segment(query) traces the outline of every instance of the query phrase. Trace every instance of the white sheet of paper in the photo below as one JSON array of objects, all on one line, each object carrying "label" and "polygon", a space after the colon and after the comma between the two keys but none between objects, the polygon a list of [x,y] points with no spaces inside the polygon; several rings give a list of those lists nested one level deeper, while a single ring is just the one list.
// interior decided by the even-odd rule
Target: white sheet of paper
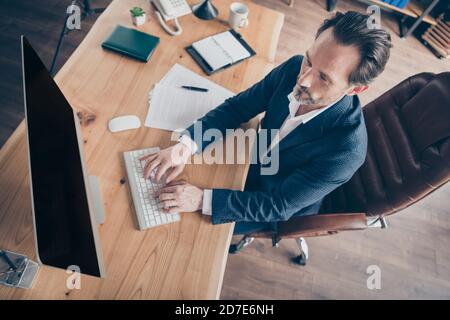
[{"label": "white sheet of paper", "polygon": [[[150,127],[174,131],[184,130],[196,120],[211,110],[218,106],[228,98],[234,95],[234,93],[176,63],[164,77],[154,88],[149,94],[149,102],[150,106],[146,117],[145,126]],[[188,90],[181,88],[182,85],[208,88],[209,92],[201,92]]]}]

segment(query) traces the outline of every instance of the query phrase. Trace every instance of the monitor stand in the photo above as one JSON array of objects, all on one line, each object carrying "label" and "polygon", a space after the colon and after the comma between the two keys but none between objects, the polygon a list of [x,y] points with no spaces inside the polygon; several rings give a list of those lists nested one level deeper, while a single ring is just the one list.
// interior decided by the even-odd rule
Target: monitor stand
[{"label": "monitor stand", "polygon": [[105,222],[105,216],[99,182],[97,176],[89,176],[90,190],[90,195],[92,202],[94,213],[94,215],[98,224],[101,225]]},{"label": "monitor stand", "polygon": [[0,285],[4,285],[10,287],[15,287],[19,288],[28,289],[32,287],[34,279],[35,279],[39,269],[39,265],[25,256],[24,255],[5,250],[0,250]]},{"label": "monitor stand", "polygon": [[[24,255],[6,250],[0,250],[0,285],[27,289],[31,288],[35,279],[39,269],[39,265]],[[91,199],[93,213],[97,223],[100,225],[105,222],[105,214],[103,208],[99,182],[97,176],[89,176],[90,192],[90,201]]]}]

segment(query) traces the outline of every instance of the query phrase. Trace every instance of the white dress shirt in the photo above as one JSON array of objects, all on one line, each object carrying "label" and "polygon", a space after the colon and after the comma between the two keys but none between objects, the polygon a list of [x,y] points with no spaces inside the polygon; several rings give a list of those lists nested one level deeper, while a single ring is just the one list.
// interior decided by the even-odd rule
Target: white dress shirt
[{"label": "white dress shirt", "polygon": [[[289,100],[289,114],[281,126],[277,134],[272,141],[269,150],[271,150],[284,138],[297,127],[302,123],[306,123],[326,110],[340,100],[341,100],[344,95],[330,104],[319,109],[313,110],[302,115],[296,116],[300,103],[295,98],[293,92],[292,92],[287,96]],[[202,213],[206,215],[212,215],[212,189],[204,189],[203,200]],[[198,149],[197,145],[188,135],[183,135],[179,141],[188,147],[193,155]]]}]

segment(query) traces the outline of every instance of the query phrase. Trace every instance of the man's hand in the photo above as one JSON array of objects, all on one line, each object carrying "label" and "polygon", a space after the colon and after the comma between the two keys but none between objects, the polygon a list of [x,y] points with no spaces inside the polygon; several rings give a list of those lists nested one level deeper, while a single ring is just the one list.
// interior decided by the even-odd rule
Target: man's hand
[{"label": "man's hand", "polygon": [[152,171],[155,170],[155,181],[159,182],[164,174],[166,174],[166,183],[170,182],[180,174],[183,170],[190,157],[190,151],[188,147],[181,143],[179,143],[171,147],[161,150],[160,152],[142,156],[138,160],[147,160],[144,169],[144,178],[150,178]]},{"label": "man's hand", "polygon": [[162,209],[165,213],[188,212],[192,212],[197,211],[202,209],[203,201],[203,190],[197,187],[183,181],[178,181],[169,184],[159,190],[154,194],[155,198],[159,198]]}]

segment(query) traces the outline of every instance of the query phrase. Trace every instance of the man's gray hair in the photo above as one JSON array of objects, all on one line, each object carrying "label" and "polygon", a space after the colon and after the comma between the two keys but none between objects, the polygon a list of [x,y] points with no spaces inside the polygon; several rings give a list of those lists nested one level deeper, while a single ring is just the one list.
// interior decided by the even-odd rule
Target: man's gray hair
[{"label": "man's gray hair", "polygon": [[353,85],[367,85],[383,71],[390,55],[390,49],[392,46],[390,34],[386,31],[382,29],[369,28],[367,21],[371,16],[352,11],[344,13],[337,12],[332,18],[325,20],[319,28],[316,34],[316,39],[325,30],[332,27],[332,33],[337,43],[345,45],[358,47],[360,54],[360,62],[356,69],[350,74],[349,83]]}]

